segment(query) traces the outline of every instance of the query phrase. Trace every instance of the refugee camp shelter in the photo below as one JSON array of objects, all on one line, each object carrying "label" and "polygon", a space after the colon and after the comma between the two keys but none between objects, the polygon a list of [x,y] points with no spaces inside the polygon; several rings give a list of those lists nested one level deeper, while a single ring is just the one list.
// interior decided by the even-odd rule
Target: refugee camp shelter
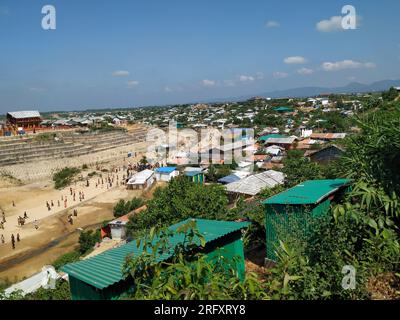
[{"label": "refugee camp shelter", "polygon": [[266,142],[268,139],[273,138],[283,138],[287,137],[287,136],[280,134],[269,134],[261,136],[258,140],[262,142]]},{"label": "refugee camp shelter", "polygon": [[238,195],[243,195],[249,197],[255,196],[265,188],[272,188],[276,186],[284,183],[284,174],[280,172],[272,170],[270,170],[257,174],[251,175],[238,181],[230,183],[225,186],[226,189],[229,194]]},{"label": "refugee camp shelter", "polygon": [[187,167],[184,171],[184,175],[191,181],[197,183],[205,183],[205,176],[202,168],[191,167]]},{"label": "refugee camp shelter", "polygon": [[11,125],[13,125],[17,127],[27,128],[31,128],[38,127],[42,121],[41,114],[37,111],[19,111],[15,112],[8,112],[6,116],[7,118],[7,122]]},{"label": "refugee camp shelter", "polygon": [[155,177],[157,181],[161,181],[168,182],[173,178],[178,176],[179,175],[179,171],[175,168],[177,167],[162,167],[155,169]]},{"label": "refugee camp shelter", "polygon": [[279,113],[289,113],[294,112],[294,109],[292,107],[288,106],[278,106],[280,107],[275,107],[273,110]]},{"label": "refugee camp shelter", "polygon": [[233,173],[229,175],[219,179],[218,182],[222,184],[227,184],[235,182],[240,180],[250,175],[250,173],[249,172],[239,171],[234,171]]},{"label": "refugee camp shelter", "polygon": [[150,187],[151,187],[155,180],[154,173],[154,171],[146,169],[137,173],[130,178],[127,183],[127,189],[146,189]]},{"label": "refugee camp shelter", "polygon": [[332,180],[314,180],[306,181],[296,186],[263,201],[265,207],[266,219],[266,240],[267,260],[276,261],[275,251],[279,242],[279,232],[296,232],[300,231],[306,233],[308,229],[310,219],[320,217],[328,213],[330,208],[331,203],[341,197],[350,188],[350,180],[344,179],[336,179]]},{"label": "refugee camp shelter", "polygon": [[343,155],[344,151],[345,150],[341,147],[336,145],[331,145],[326,147],[319,150],[308,150],[304,155],[304,156],[309,157],[311,161],[316,162],[323,164],[325,164],[329,163],[338,159]]},{"label": "refugee camp shelter", "polygon": [[[137,241],[133,241],[124,245],[107,251],[96,256],[74,263],[65,265],[61,270],[68,274],[71,294],[73,300],[110,300],[117,299],[122,295],[132,289],[132,278],[124,276],[122,271],[125,259],[129,255],[138,256],[143,253],[143,241],[137,247]],[[239,277],[243,278],[245,273],[244,252],[242,236],[242,230],[249,226],[249,222],[235,222],[195,219],[197,229],[204,238],[206,244],[202,249],[198,237],[194,240],[198,247],[207,257],[211,262],[218,258],[223,257],[224,266],[230,267],[234,269]],[[178,245],[183,243],[185,235],[181,233],[174,233],[168,240],[169,245],[167,250],[163,254],[156,253],[156,261],[161,262],[167,261],[173,256],[174,248]],[[173,232],[182,226],[194,219],[188,219],[169,227],[169,230]]]},{"label": "refugee camp shelter", "polygon": [[126,239],[127,229],[127,224],[129,221],[129,215],[124,215],[108,223],[109,228],[110,226],[110,231],[112,239],[121,240],[122,240]]}]

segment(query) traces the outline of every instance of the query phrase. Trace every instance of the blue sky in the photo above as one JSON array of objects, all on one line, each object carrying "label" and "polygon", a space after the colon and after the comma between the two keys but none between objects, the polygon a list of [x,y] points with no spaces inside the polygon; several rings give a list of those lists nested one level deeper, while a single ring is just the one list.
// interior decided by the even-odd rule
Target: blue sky
[{"label": "blue sky", "polygon": [[[298,1],[204,0],[198,1],[182,0],[149,0],[143,1],[113,0],[48,0],[44,1],[0,0],[0,114],[12,110],[35,109],[44,110],[65,110],[101,107],[127,107],[143,105],[160,105],[264,93],[275,90],[304,86],[342,86],[355,81],[365,83],[386,79],[400,79],[400,24],[398,17],[400,1],[394,0],[375,1],[371,0],[349,1]],[[345,4],[352,4],[357,11],[359,25],[356,30],[338,30],[338,18]],[[50,4],[56,8],[57,29],[44,31],[41,26],[42,6]]]}]

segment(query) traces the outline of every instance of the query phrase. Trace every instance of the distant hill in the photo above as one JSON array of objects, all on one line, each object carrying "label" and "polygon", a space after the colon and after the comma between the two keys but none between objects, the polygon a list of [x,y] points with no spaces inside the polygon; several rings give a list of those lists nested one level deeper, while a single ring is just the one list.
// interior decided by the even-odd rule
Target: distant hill
[{"label": "distant hill", "polygon": [[396,87],[400,87],[400,80],[384,80],[376,82],[369,84],[364,84],[356,82],[351,83],[345,86],[339,87],[302,87],[290,89],[268,92],[260,94],[256,94],[252,96],[246,96],[240,97],[233,100],[245,100],[257,96],[275,98],[281,98],[290,97],[297,98],[315,96],[322,94],[331,93],[337,93],[335,94],[343,93],[348,94],[352,93],[356,93],[375,92],[388,90],[392,86]]}]

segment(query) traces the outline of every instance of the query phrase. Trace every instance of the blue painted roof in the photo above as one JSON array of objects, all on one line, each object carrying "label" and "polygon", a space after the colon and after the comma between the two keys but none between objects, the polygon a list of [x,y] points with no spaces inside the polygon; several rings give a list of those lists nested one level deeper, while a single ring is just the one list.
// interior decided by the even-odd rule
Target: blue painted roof
[{"label": "blue painted roof", "polygon": [[230,175],[229,175],[219,179],[218,180],[219,183],[226,183],[226,184],[234,182],[241,180],[237,175],[233,174],[232,174]]},{"label": "blue painted roof", "polygon": [[176,167],[159,167],[161,168],[157,168],[155,171],[159,173],[170,173],[176,170]]}]

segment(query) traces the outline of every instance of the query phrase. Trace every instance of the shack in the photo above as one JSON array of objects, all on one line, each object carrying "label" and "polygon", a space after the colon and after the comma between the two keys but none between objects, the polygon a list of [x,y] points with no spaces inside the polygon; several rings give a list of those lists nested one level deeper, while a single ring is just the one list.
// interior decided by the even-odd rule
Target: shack
[{"label": "shack", "polygon": [[338,159],[343,155],[344,151],[345,150],[341,147],[336,145],[331,145],[326,147],[319,150],[308,150],[304,155],[305,157],[309,157],[311,161],[320,163],[321,164],[325,164],[329,163]]},{"label": "shack", "polygon": [[251,175],[247,177],[237,181],[230,183],[228,183],[225,187],[228,193],[231,200],[236,199],[240,196],[251,197],[255,196],[259,193],[266,188],[273,188],[278,185],[282,185],[284,182],[285,176],[282,172],[272,170],[268,170],[268,171],[257,174]]},{"label": "shack", "polygon": [[201,184],[205,183],[205,177],[204,172],[202,168],[191,167],[187,167],[184,171],[184,175],[191,181],[195,183],[201,183]]},{"label": "shack", "polygon": [[287,106],[278,106],[280,107],[275,107],[273,110],[277,112],[282,114],[285,113],[290,113],[294,112],[294,111],[293,107]]},{"label": "shack", "polygon": [[127,185],[127,189],[146,189],[150,188],[153,184],[155,180],[154,175],[154,171],[147,169],[137,173],[128,180]]},{"label": "shack", "polygon": [[168,182],[173,178],[178,176],[179,174],[179,172],[176,167],[161,167],[156,169],[155,170],[155,177],[157,181],[161,181]]},{"label": "shack", "polygon": [[[61,270],[68,274],[71,294],[73,300],[115,300],[132,290],[133,279],[129,277],[124,277],[122,269],[126,257],[130,254],[137,256],[144,252],[142,244],[137,247],[137,241],[133,241],[116,248],[112,249],[91,258],[74,263],[65,265]],[[249,222],[231,222],[199,219],[195,219],[197,229],[201,233],[205,240],[205,247],[201,248],[199,239],[195,240],[198,245],[198,250],[200,250],[212,261],[217,257],[223,257],[227,266],[231,266],[235,270],[240,278],[244,277],[245,270],[244,255],[244,250],[242,236],[242,230],[249,226]],[[185,237],[184,235],[175,233],[169,239],[169,250],[161,254],[157,254],[157,262],[168,261],[172,256],[175,247],[183,242]],[[169,227],[170,231],[174,232],[181,226],[194,219],[188,219]]]},{"label": "shack", "polygon": [[38,111],[19,111],[15,112],[8,112],[6,116],[7,118],[7,123],[16,127],[20,127],[25,129],[28,128],[32,128],[39,127],[42,121],[42,117]]},{"label": "shack", "polygon": [[351,181],[347,179],[335,179],[333,180],[314,180],[306,181],[296,186],[263,201],[265,208],[266,222],[266,252],[267,260],[276,261],[276,256],[275,252],[279,242],[279,232],[289,233],[300,228],[302,233],[309,231],[309,220],[323,216],[329,212],[331,203],[340,198],[343,194],[349,190]]}]

